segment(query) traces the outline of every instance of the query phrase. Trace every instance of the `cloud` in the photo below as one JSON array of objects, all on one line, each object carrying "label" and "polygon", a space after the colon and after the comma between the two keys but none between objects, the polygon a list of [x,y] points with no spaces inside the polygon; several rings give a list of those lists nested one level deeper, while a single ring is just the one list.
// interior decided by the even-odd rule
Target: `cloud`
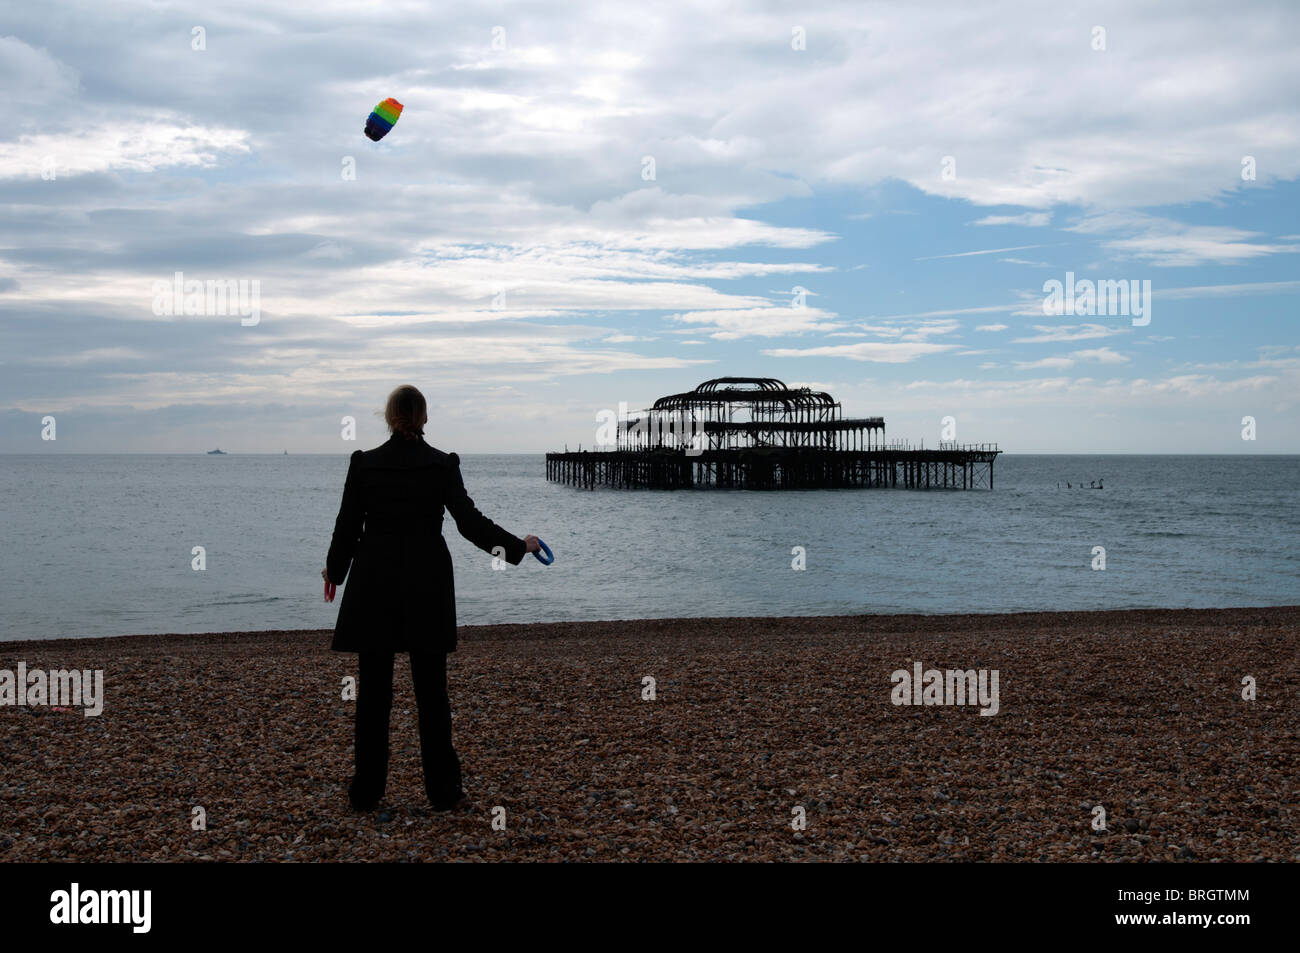
[{"label": "cloud", "polygon": [[1033,329],[1041,333],[1036,335],[1014,339],[1013,343],[1057,343],[1108,337],[1131,332],[1129,328],[1120,327],[1114,328],[1098,324],[1085,323],[1080,325],[1058,326],[1049,326],[1035,325]]},{"label": "cloud", "polygon": [[37,49],[15,36],[0,36],[0,87],[5,90],[5,107],[12,109],[31,106],[48,107],[65,102],[75,95],[80,84],[77,72],[51,55],[46,49]]},{"label": "cloud", "polygon": [[932,336],[956,333],[961,329],[961,323],[955,320],[937,320],[879,319],[882,323],[865,323],[858,325],[865,332],[881,337],[897,339],[903,341],[920,341]]},{"label": "cloud", "polygon": [[1071,367],[1076,363],[1074,358],[1059,356],[1045,358],[1033,361],[1015,361],[1015,367],[1022,369],[1063,369]]},{"label": "cloud", "polygon": [[[813,56],[772,54],[769,37],[789,31],[778,9],[750,11],[741,23],[725,12],[666,5],[661,28],[611,38],[611,25],[587,3],[547,13],[546,29],[512,33],[507,49],[495,51],[459,32],[464,18],[431,5],[407,3],[374,9],[331,3],[314,9],[308,31],[294,9],[236,0],[209,18],[210,50],[197,54],[170,23],[131,27],[139,42],[126,42],[123,22],[91,4],[64,18],[22,14],[9,18],[46,69],[66,69],[95,99],[109,105],[183,103],[192,116],[245,116],[261,145],[278,153],[298,142],[309,155],[345,120],[355,130],[357,102],[369,103],[396,82],[407,92],[402,138],[381,144],[364,155],[427,166],[432,145],[442,172],[509,170],[541,191],[606,194],[649,153],[677,191],[766,200],[821,182],[857,188],[900,179],[923,191],[984,205],[1134,207],[1214,199],[1236,188],[1257,188],[1300,171],[1300,130],[1285,91],[1298,86],[1287,39],[1295,33],[1294,10],[1225,22],[1194,6],[1169,12],[1102,3],[1096,15],[1122,24],[1123,50],[1092,51],[1088,26],[1045,13],[1028,0],[993,3],[977,18],[956,0],[918,8],[895,6],[865,21],[851,6],[815,6],[821,40]],[[1224,142],[1250,144],[1262,181],[1246,186],[1222,158]],[[227,47],[241,50],[241,73],[220,72],[216,27]],[[290,110],[257,108],[270,85],[294,92]],[[955,179],[941,179],[939,159],[949,154],[958,161]],[[697,28],[685,39],[671,25],[677,15]],[[735,40],[721,49],[709,39],[722,31]],[[1136,147],[1150,142],[1179,144],[1177,150]]]},{"label": "cloud", "polygon": [[1073,409],[1083,406],[1092,408],[1111,407],[1127,409],[1140,404],[1149,410],[1158,405],[1176,408],[1185,407],[1187,401],[1218,401],[1247,394],[1260,395],[1285,387],[1290,381],[1269,374],[1229,380],[1203,374],[1180,374],[1164,378],[1138,378],[1122,380],[1062,376],[1019,380],[957,379],[944,381],[918,380],[907,383],[901,390],[908,393],[931,392],[941,406],[951,406],[953,401],[992,402],[1004,407],[1040,408],[1050,402],[1056,406]]},{"label": "cloud", "polygon": [[160,360],[157,349],[150,350],[148,364],[143,369],[138,346],[114,354],[109,347],[27,360],[26,377],[5,385],[32,387],[31,396],[10,401],[12,406],[46,413],[108,402],[139,411],[192,401],[210,405],[279,400],[345,402],[367,392],[391,388],[393,379],[436,377],[444,383],[459,382],[479,388],[486,382],[521,384],[585,375],[685,369],[712,362],[669,355],[643,355],[598,343],[608,329],[571,326],[498,325],[439,329],[415,326],[375,334],[363,328],[336,328],[334,337],[314,336],[305,320],[292,328],[207,328],[205,355],[180,346],[171,362]]},{"label": "cloud", "polygon": [[1129,358],[1118,352],[1108,347],[1075,351],[1071,353],[1071,357],[1079,361],[1085,361],[1111,365],[1129,363]]},{"label": "cloud", "polygon": [[1046,247],[1040,244],[1017,246],[969,251],[949,254],[913,258],[914,261],[922,261],[977,256]]},{"label": "cloud", "polygon": [[980,325],[975,328],[976,331],[983,332],[1000,332],[1008,329],[1008,326],[1004,324],[989,324],[987,325]]},{"label": "cloud", "polygon": [[1103,248],[1163,267],[1184,267],[1211,264],[1233,264],[1268,255],[1300,252],[1300,245],[1291,245],[1251,242],[1261,233],[1228,226],[1192,225],[1133,211],[1111,211],[1087,216],[1065,230],[1084,234],[1101,235],[1120,233],[1131,237],[1108,238],[1101,242]]},{"label": "cloud", "polygon": [[1235,360],[1189,364],[1189,369],[1200,370],[1250,369],[1259,368],[1284,369],[1300,370],[1300,346],[1282,345],[1271,345],[1258,348],[1259,358],[1249,361]]},{"label": "cloud", "polygon": [[1075,351],[1067,356],[1058,356],[1029,361],[1016,361],[1015,366],[1020,369],[1067,369],[1080,362],[1087,362],[1111,365],[1128,363],[1128,358],[1108,347]]},{"label": "cloud", "polygon": [[858,361],[896,364],[911,362],[921,357],[957,349],[958,345],[950,345],[919,342],[865,342],[855,344],[822,346],[802,349],[788,348],[763,350],[763,354],[774,357],[840,357]]},{"label": "cloud", "polygon": [[922,341],[929,337],[956,333],[962,326],[957,320],[949,320],[937,321],[931,320],[918,323],[906,328],[899,339],[903,341]]},{"label": "cloud", "polygon": [[27,358],[27,363],[42,366],[78,367],[93,364],[106,364],[123,361],[139,361],[149,356],[141,350],[124,347],[103,347],[70,352],[65,355],[53,355]]},{"label": "cloud", "polygon": [[[8,9],[0,50],[0,205],[0,313],[6,344],[0,398],[10,406],[168,406],[178,400],[271,402],[310,392],[326,402],[367,393],[424,367],[473,396],[511,380],[578,389],[577,374],[647,373],[688,387],[696,366],[671,349],[683,335],[729,364],[810,353],[900,365],[954,348],[945,364],[967,361],[957,319],[999,320],[1042,299],[963,309],[952,303],[1016,295],[998,284],[942,286],[919,277],[911,256],[953,246],[951,269],[1026,275],[986,266],[1028,247],[982,248],[962,222],[1039,228],[1078,214],[1070,244],[1092,258],[1121,254],[1150,264],[1266,262],[1298,239],[1259,234],[1256,213],[1232,211],[1289,196],[1277,183],[1300,176],[1300,118],[1292,106],[1300,70],[1291,48],[1300,12],[1281,4],[1264,16],[1218,17],[1195,5],[1159,10],[1103,1],[1095,18],[1114,25],[1106,54],[1089,49],[1089,23],[1013,0],[973,13],[959,0],[871,9],[814,3],[808,52],[789,51],[787,12],[761,5],[744,13],[669,2],[631,33],[615,11],[581,0],[516,17],[501,51],[475,26],[492,8],[424,3],[288,5],[236,0],[203,11],[209,49],[194,52],[184,16],[125,17],[109,5],[54,0]],[[149,283],[179,270],[196,279],[260,279],[264,322],[248,331],[219,317],[159,318],[149,310]],[[1204,274],[1157,297],[1294,294],[1285,281],[1216,285]],[[408,107],[394,135],[375,145],[358,130],[372,103],[397,91]],[[763,289],[813,284],[826,310],[777,308]],[[1125,330],[1029,330],[1019,343],[1087,341]],[[1134,210],[1199,203],[1209,224],[1183,225]],[[1243,184],[1230,149],[1256,155],[1261,180]],[[941,179],[940,160],[955,157],[957,177]],[[807,346],[759,353],[752,343]],[[57,179],[38,178],[52,157]]]},{"label": "cloud", "polygon": [[171,167],[213,167],[223,156],[250,152],[249,134],[243,130],[200,125],[173,119],[126,122],[103,122],[77,131],[23,135],[15,141],[0,142],[0,178],[19,177],[54,179],[58,177],[108,171],[148,173]]},{"label": "cloud", "polygon": [[1153,288],[1152,297],[1171,299],[1189,299],[1211,297],[1233,297],[1257,294],[1289,294],[1300,293],[1300,280],[1261,282],[1170,288]]},{"label": "cloud", "polygon": [[1012,305],[1000,305],[936,310],[906,314],[899,314],[882,316],[879,320],[886,320],[942,317],[955,315],[1008,312],[1022,306],[1020,303]]},{"label": "cloud", "polygon": [[667,321],[715,329],[710,336],[715,340],[735,340],[746,337],[778,337],[816,331],[830,331],[842,326],[830,319],[833,315],[812,307],[795,308],[770,306],[757,308],[687,312],[669,315]]},{"label": "cloud", "polygon": [[1007,225],[1014,225],[1030,227],[1042,227],[1050,224],[1053,215],[1049,212],[1029,212],[1018,215],[989,215],[970,224],[982,226]]},{"label": "cloud", "polygon": [[[1300,122],[1283,90],[1300,87],[1300,68],[1290,62],[1284,35],[1294,36],[1296,11],[1270,7],[1268,16],[1208,20],[1202,7],[1184,7],[1164,21],[1151,9],[1106,2],[1093,7],[1089,23],[1052,15],[1028,2],[1009,2],[983,8],[978,18],[959,5],[944,3],[890,12],[858,24],[826,23],[846,48],[835,80],[820,89],[837,104],[833,117],[805,107],[813,77],[773,76],[759,101],[792,123],[790,152],[807,144],[824,160],[823,175],[840,185],[860,185],[891,174],[928,193],[988,205],[1047,209],[1063,204],[1116,208],[1167,205],[1215,199],[1236,189],[1259,188],[1266,179],[1293,179],[1300,170]],[[1256,156],[1261,182],[1243,184],[1234,157],[1224,160],[1224,143],[1241,143]],[[1091,22],[1107,23],[1113,46],[1103,53],[1090,48]],[[955,178],[941,177],[941,158],[955,158]],[[868,141],[850,142],[853,130],[871,129]],[[945,62],[941,72],[926,69],[929,62]],[[726,129],[748,127],[737,118]],[[743,110],[745,120],[761,110]]]}]

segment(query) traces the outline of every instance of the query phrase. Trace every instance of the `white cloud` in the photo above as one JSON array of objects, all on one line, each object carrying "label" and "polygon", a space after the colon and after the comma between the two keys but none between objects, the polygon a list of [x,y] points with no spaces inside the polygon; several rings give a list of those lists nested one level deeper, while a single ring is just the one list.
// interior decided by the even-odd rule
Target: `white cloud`
[{"label": "white cloud", "polygon": [[1049,225],[1052,217],[1051,212],[1028,212],[1018,215],[990,215],[971,223],[980,226],[1013,225],[1031,227],[1040,227]]},{"label": "white cloud", "polygon": [[1008,329],[1008,326],[1004,324],[989,324],[987,325],[980,325],[975,328],[976,331],[983,332],[1000,332]]},{"label": "white cloud", "polygon": [[972,400],[1006,406],[1042,407],[1047,401],[1057,401],[1060,406],[1076,409],[1080,406],[1129,409],[1137,403],[1149,407],[1157,403],[1176,408],[1184,407],[1187,400],[1215,401],[1244,394],[1260,394],[1285,387],[1290,381],[1266,375],[1226,380],[1209,375],[1181,374],[1162,379],[1102,380],[1085,377],[1073,378],[1066,376],[1020,380],[958,379],[946,381],[920,380],[910,382],[901,388],[908,392],[930,392],[941,406],[951,406],[952,402]]},{"label": "white cloud", "polygon": [[1112,365],[1128,363],[1130,358],[1108,347],[1099,348],[1075,351],[1071,353],[1071,357],[1080,361],[1086,361]]},{"label": "white cloud", "polygon": [[0,142],[0,178],[40,177],[47,163],[53,163],[56,177],[108,171],[154,172],[169,167],[211,167],[217,165],[220,157],[250,151],[249,134],[244,130],[192,124],[174,119],[127,122],[102,122],[76,131],[22,135],[16,141]]},{"label": "white cloud", "polygon": [[1016,303],[1015,305],[1003,305],[937,310],[907,314],[899,314],[882,316],[877,320],[899,320],[921,318],[927,318],[968,314],[1008,312],[1022,306]]},{"label": "white cloud", "polygon": [[768,306],[757,308],[687,312],[670,315],[668,321],[716,329],[709,335],[715,340],[734,340],[746,337],[778,337],[814,331],[830,331],[842,326],[830,319],[833,315],[812,307],[797,308]]},{"label": "white cloud", "polygon": [[1015,361],[1015,367],[1022,369],[1063,369],[1071,367],[1076,363],[1074,358],[1059,356],[1045,358],[1033,361]]},{"label": "white cloud", "polygon": [[1128,358],[1108,347],[1075,351],[1067,356],[1056,356],[1030,361],[1016,361],[1015,366],[1020,369],[1067,369],[1080,362],[1090,362],[1111,365],[1128,363]]},{"label": "white cloud", "polygon": [[1041,333],[1036,335],[1014,339],[1013,343],[1055,343],[1102,338],[1129,333],[1129,329],[1121,327],[1113,328],[1098,324],[1085,323],[1080,325],[1058,326],[1049,326],[1035,325],[1033,329]]},{"label": "white cloud", "polygon": [[1209,297],[1231,297],[1255,294],[1291,294],[1300,292],[1300,280],[1263,282],[1153,289],[1153,297],[1172,299],[1187,299]]},{"label": "white cloud", "polygon": [[1260,233],[1228,226],[1184,224],[1173,220],[1131,211],[1111,211],[1087,216],[1065,230],[1092,235],[1124,235],[1103,240],[1103,248],[1164,267],[1182,267],[1212,264],[1233,264],[1272,254],[1300,252],[1300,245],[1290,245],[1252,242]]},{"label": "white cloud", "polygon": [[[309,30],[290,8],[260,0],[234,0],[209,24],[209,51],[194,53],[185,31],[103,5],[51,0],[49,16],[17,7],[11,31],[31,36],[0,38],[0,177],[34,177],[48,154],[59,163],[59,182],[3,182],[10,194],[39,196],[1,244],[12,250],[1,279],[5,307],[104,317],[108,331],[66,360],[125,363],[104,396],[282,399],[301,382],[324,396],[351,386],[353,372],[390,379],[414,359],[451,378],[452,366],[437,362],[463,348],[474,378],[692,369],[633,353],[638,337],[690,336],[685,344],[809,334],[821,346],[768,352],[900,364],[957,348],[944,364],[965,360],[959,327],[942,319],[988,313],[984,321],[1039,306],[1041,295],[1019,303],[869,317],[862,331],[842,322],[861,318],[775,307],[756,290],[832,270],[821,251],[841,238],[826,224],[856,228],[823,207],[767,223],[767,205],[840,189],[853,196],[884,183],[880,204],[860,216],[917,215],[917,209],[889,209],[898,181],[978,208],[945,205],[918,251],[988,244],[954,223],[1047,227],[1062,202],[1081,211],[1070,251],[1112,266],[1105,253],[1155,265],[1244,262],[1293,251],[1297,237],[1115,211],[1218,202],[1224,222],[1258,228],[1254,217],[1231,220],[1233,198],[1257,205],[1282,197],[1270,184],[1300,175],[1300,117],[1294,108],[1300,61],[1292,48],[1300,9],[1270,6],[1268,15],[1217,16],[1199,4],[1166,9],[1099,0],[1095,21],[1110,24],[1112,48],[1103,55],[1089,49],[1089,23],[1029,0],[1004,0],[973,13],[962,0],[865,8],[814,2],[809,55],[794,55],[773,38],[788,37],[787,11],[667,4],[630,34],[614,15],[582,3],[546,8],[522,31],[512,28],[509,50],[463,41],[458,25],[487,8],[462,11],[406,1],[359,9],[331,0],[313,7]],[[123,314],[149,322],[148,281],[170,274],[170,256],[195,261],[195,276],[262,278],[265,319],[255,346],[233,348],[239,370],[226,376],[231,349],[215,332],[184,343],[209,364],[177,369],[158,347],[211,322],[172,322],[164,335],[116,335]],[[358,135],[370,103],[400,88],[409,108],[395,136],[375,146]],[[905,270],[861,299],[937,308],[951,299]],[[1159,298],[1295,293],[1297,281],[1159,289]],[[1020,343],[1077,342],[1126,334],[1100,325],[1036,327]],[[1124,356],[1104,346],[1047,359],[1104,367]],[[1242,183],[1234,152],[1259,159],[1260,182]],[[952,252],[922,261],[1013,253],[1040,245]],[[57,371],[51,325],[32,360]],[[581,333],[548,329],[546,323],[619,320]],[[358,182],[339,181],[339,158],[357,154]],[[844,269],[877,248],[845,248],[834,259]],[[138,377],[129,361],[147,360],[173,377]],[[489,305],[493,283],[508,284],[509,308]],[[675,334],[628,312],[667,313]],[[659,183],[641,180],[641,156],[654,155]],[[13,377],[12,399],[32,402],[31,385]],[[938,160],[956,157],[957,178],[943,181]],[[1194,375],[1178,385],[1224,395]],[[757,348],[708,349],[736,360]],[[293,91],[288,109],[266,90]],[[271,250],[249,265],[249,248]]]},{"label": "white cloud", "polygon": [[775,357],[840,357],[854,360],[884,363],[906,363],[922,357],[955,349],[959,346],[918,342],[864,342],[855,344],[832,345],[799,349],[788,348],[763,350],[763,354]]},{"label": "white cloud", "polygon": [[880,319],[885,323],[863,323],[856,326],[874,336],[905,341],[922,341],[929,337],[955,333],[961,329],[961,323],[955,320],[917,320],[901,319],[896,321],[888,319]]}]

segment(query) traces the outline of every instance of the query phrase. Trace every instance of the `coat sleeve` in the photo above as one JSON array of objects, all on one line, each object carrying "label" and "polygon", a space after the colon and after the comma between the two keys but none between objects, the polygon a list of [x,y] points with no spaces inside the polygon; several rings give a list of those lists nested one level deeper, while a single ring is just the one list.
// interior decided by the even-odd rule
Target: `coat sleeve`
[{"label": "coat sleeve", "polygon": [[364,515],[359,474],[362,451],[358,450],[351,455],[348,473],[346,478],[341,505],[338,513],[326,563],[327,572],[331,582],[337,586],[343,584],[350,568],[362,530]]},{"label": "coat sleeve", "polygon": [[524,542],[490,520],[475,507],[464,486],[457,455],[452,453],[445,506],[452,516],[461,535],[478,547],[490,553],[499,546],[504,552],[506,561],[513,565],[518,565],[526,554],[526,546]]}]

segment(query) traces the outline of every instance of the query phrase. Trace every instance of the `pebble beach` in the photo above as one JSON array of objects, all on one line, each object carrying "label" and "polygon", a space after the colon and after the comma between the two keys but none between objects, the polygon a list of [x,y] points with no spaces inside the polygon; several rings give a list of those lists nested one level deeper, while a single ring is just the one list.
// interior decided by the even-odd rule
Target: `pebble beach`
[{"label": "pebble beach", "polygon": [[[405,655],[397,661],[388,792],[378,811],[356,815],[348,807],[354,703],[342,697],[356,657],[329,651],[329,631],[278,631],[0,642],[0,670],[103,669],[102,714],[35,705],[0,706],[0,861],[885,861],[1271,862],[1300,860],[1297,780],[1300,776],[1300,606],[1282,608],[963,615],[684,619],[464,627],[448,667],[456,743],[464,769],[467,801],[453,812],[433,813],[423,798],[413,695]],[[998,672],[998,713],[984,716],[977,705],[896,705],[891,672],[927,668]]]}]

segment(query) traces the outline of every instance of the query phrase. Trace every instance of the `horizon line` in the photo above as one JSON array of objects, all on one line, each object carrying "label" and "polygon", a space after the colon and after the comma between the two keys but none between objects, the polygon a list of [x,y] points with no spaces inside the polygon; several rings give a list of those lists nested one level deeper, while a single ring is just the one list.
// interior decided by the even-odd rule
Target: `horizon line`
[{"label": "horizon line", "polygon": [[[148,450],[82,451],[49,450],[45,451],[0,451],[0,456],[187,456],[334,456],[349,455],[355,450],[329,451],[224,451],[220,454],[213,454],[208,451],[154,451]],[[1056,456],[1079,455],[1104,456],[1200,456],[1247,457],[1300,456],[1300,450],[1292,451],[1221,452],[1211,451],[1163,451],[1101,450],[1028,450],[1016,451],[1000,450],[1001,456]],[[459,456],[496,455],[512,455],[531,456],[566,452],[561,450],[480,450],[476,451],[456,451]]]}]

